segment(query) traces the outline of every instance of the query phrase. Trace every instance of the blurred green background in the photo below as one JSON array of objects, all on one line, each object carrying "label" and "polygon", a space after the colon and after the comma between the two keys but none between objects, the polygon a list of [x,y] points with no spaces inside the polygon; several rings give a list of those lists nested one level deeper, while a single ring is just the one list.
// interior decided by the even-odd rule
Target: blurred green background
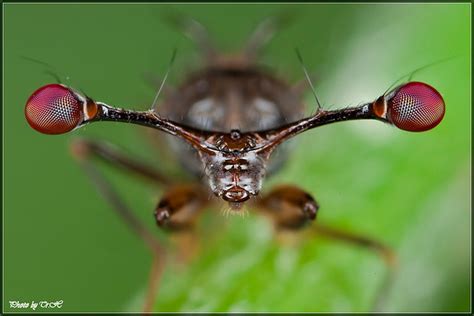
[{"label": "blurred green background", "polygon": [[[27,126],[23,112],[25,101],[36,88],[55,80],[44,72],[48,67],[20,58],[26,56],[52,65],[62,77],[71,78],[66,83],[80,89],[96,99],[115,105],[144,110],[151,104],[155,91],[142,80],[145,72],[164,74],[173,48],[179,48],[169,83],[179,83],[187,70],[195,67],[196,46],[182,34],[162,21],[161,13],[171,8],[203,22],[223,50],[237,50],[261,19],[285,10],[296,10],[296,21],[280,32],[266,48],[262,60],[293,82],[303,76],[293,49],[300,48],[308,68],[317,75],[316,87],[323,104],[336,108],[373,100],[401,76],[421,66],[446,57],[456,57],[417,73],[414,80],[425,81],[437,88],[445,98],[447,110],[443,123],[427,133],[407,133],[377,122],[351,122],[331,125],[300,135],[290,160],[280,174],[266,182],[266,189],[277,183],[296,183],[313,194],[321,205],[319,222],[374,237],[394,247],[400,258],[400,269],[383,309],[391,311],[468,311],[470,307],[470,38],[470,8],[468,4],[333,5],[329,4],[281,5],[181,5],[81,4],[59,5],[5,4],[4,9],[4,251],[3,304],[10,312],[8,301],[64,300],[62,311],[139,311],[143,299],[151,257],[142,243],[127,230],[69,155],[68,143],[78,136],[109,140],[134,155],[160,166],[160,152],[152,149],[137,126],[109,123],[91,125],[64,136],[41,135]],[[385,272],[381,260],[369,251],[324,239],[301,239],[297,245],[281,244],[274,239],[270,223],[252,213],[247,218],[221,216],[213,212],[204,220],[203,246],[199,256],[187,266],[170,265],[165,272],[155,310],[175,311],[368,311]],[[156,230],[151,213],[162,192],[110,168],[103,168],[129,204],[156,234],[165,240],[167,235]],[[315,102],[308,93],[308,114]]]}]

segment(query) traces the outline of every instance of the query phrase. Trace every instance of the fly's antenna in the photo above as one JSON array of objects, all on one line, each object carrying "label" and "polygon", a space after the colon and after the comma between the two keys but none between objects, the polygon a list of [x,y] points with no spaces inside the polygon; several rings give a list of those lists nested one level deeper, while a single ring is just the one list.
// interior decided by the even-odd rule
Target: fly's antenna
[{"label": "fly's antenna", "polygon": [[322,107],[320,102],[318,98],[314,87],[309,74],[305,65],[304,64],[303,59],[299,50],[297,49],[299,48],[295,48],[295,51],[297,55],[299,61],[304,72],[306,78],[311,88],[312,92],[317,104],[316,112],[318,112],[320,111]]},{"label": "fly's antenna", "polygon": [[452,57],[447,57],[430,63],[420,67],[404,75],[399,78],[389,86],[389,88],[385,91],[383,95],[386,95],[388,91],[389,91],[398,83],[402,80],[402,79],[407,78],[406,82],[410,82],[415,74],[425,69],[435,65],[438,64],[451,60],[459,56],[450,56]]},{"label": "fly's antenna", "polygon": [[164,86],[170,72],[172,65],[173,64],[177,53],[177,50],[176,47],[173,51],[167,70],[164,76],[160,86],[156,94],[150,109],[152,110],[156,110],[157,102],[160,94]]}]

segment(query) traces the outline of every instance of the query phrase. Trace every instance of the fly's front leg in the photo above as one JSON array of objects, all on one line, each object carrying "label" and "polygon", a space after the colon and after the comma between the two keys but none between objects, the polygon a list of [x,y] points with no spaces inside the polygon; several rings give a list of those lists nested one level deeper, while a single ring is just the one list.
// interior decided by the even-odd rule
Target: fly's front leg
[{"label": "fly's front leg", "polygon": [[209,202],[209,192],[199,184],[182,184],[171,187],[162,197],[155,210],[154,216],[158,226],[170,232],[172,238],[178,243],[179,249],[179,258],[186,262],[196,252],[198,244],[194,230],[197,220],[203,209]]},{"label": "fly's front leg", "polygon": [[172,180],[150,166],[127,155],[115,148],[112,144],[102,141],[96,141],[81,139],[77,139],[72,143],[71,147],[74,157],[79,159],[91,157],[100,159],[113,166],[124,170],[134,172],[132,173],[158,185],[168,185],[172,184]]},{"label": "fly's front leg", "polygon": [[288,185],[284,185],[274,189],[260,200],[258,206],[262,210],[271,217],[277,230],[299,229],[307,224],[316,218],[319,207],[318,203],[309,194],[294,186]]},{"label": "fly's front leg", "polygon": [[[295,186],[285,185],[275,189],[261,199],[258,206],[268,215],[273,219],[275,226],[277,230],[296,230],[302,228],[315,219],[319,208],[318,204],[311,195]],[[382,283],[374,301],[373,310],[379,310],[383,304],[393,280],[397,264],[396,256],[393,250],[382,242],[369,237],[334,228],[314,222],[309,228],[313,235],[327,238],[366,248],[372,251],[382,259],[387,269],[387,274]]]},{"label": "fly's front leg", "polygon": [[158,285],[164,266],[166,259],[166,252],[164,247],[158,240],[136,216],[123,200],[107,179],[103,176],[93,162],[92,158],[98,158],[116,167],[127,171],[131,171],[135,174],[159,184],[166,184],[170,181],[157,171],[136,160],[129,157],[118,151],[108,144],[100,142],[85,140],[75,140],[71,145],[71,149],[73,156],[86,173],[91,179],[98,190],[103,196],[112,206],[117,215],[121,218],[132,231],[142,239],[153,255],[152,265],[150,271],[148,288],[143,310],[147,312],[151,311],[155,301]]},{"label": "fly's front leg", "polygon": [[216,57],[217,53],[213,42],[206,28],[200,23],[196,20],[190,17],[178,12],[168,11],[168,13],[164,15],[165,21],[166,21],[186,35],[197,44],[202,53],[205,58],[209,61]]}]

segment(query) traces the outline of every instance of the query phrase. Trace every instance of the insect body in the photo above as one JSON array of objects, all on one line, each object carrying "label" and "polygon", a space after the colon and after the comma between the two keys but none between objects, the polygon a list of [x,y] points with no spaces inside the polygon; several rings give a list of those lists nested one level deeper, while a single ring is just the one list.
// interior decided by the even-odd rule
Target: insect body
[{"label": "insect body", "polygon": [[169,119],[197,129],[211,131],[216,134],[207,138],[206,143],[207,150],[200,150],[196,153],[189,145],[174,139],[182,165],[199,176],[203,173],[207,176],[211,190],[236,208],[243,202],[258,194],[266,170],[272,171],[280,165],[285,156],[280,149],[279,160],[269,163],[254,151],[259,142],[258,138],[245,132],[275,128],[302,117],[303,106],[301,93],[255,64],[247,62],[238,62],[243,58],[239,57],[222,58],[217,62],[210,62],[207,68],[194,74],[180,87],[168,95],[158,109],[158,113]]},{"label": "insect body", "polygon": [[[145,241],[155,256],[154,265],[150,274],[150,286],[144,310],[151,310],[155,296],[154,290],[163,262],[161,258],[165,250],[153,236],[136,218],[93,165],[90,158],[96,157],[140,175],[158,184],[170,187],[159,202],[154,213],[157,224],[170,230],[186,230],[193,226],[197,214],[209,203],[208,192],[227,203],[234,212],[239,212],[245,202],[259,209],[266,210],[274,220],[276,227],[283,229],[296,229],[315,219],[319,206],[310,194],[295,186],[281,186],[266,194],[261,193],[265,176],[277,169],[285,157],[284,146],[289,139],[301,133],[320,126],[341,121],[370,119],[382,121],[407,131],[424,131],[433,128],[442,120],[445,110],[443,97],[427,83],[415,82],[404,83],[372,101],[359,106],[335,110],[326,110],[319,107],[314,115],[303,117],[302,91],[257,64],[255,60],[263,30],[257,30],[241,54],[226,56],[216,53],[201,30],[196,38],[204,48],[206,65],[189,77],[179,88],[167,93],[159,107],[144,111],[135,111],[116,107],[97,101],[67,86],[60,84],[49,84],[35,91],[26,102],[25,115],[31,127],[44,134],[63,134],[88,124],[108,121],[138,124],[169,134],[181,165],[205,182],[178,186],[153,168],[126,156],[105,144],[94,141],[80,141],[73,145],[73,153],[102,193],[128,225]],[[388,248],[376,241],[325,227],[319,227],[320,233],[368,247],[378,251],[390,266],[393,262],[393,255]]]}]

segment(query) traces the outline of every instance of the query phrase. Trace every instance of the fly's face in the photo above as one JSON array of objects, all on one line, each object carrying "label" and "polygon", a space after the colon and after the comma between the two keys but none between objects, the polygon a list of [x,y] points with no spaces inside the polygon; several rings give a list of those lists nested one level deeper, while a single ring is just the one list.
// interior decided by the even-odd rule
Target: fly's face
[{"label": "fly's face", "polygon": [[266,170],[267,157],[255,149],[259,141],[250,134],[243,134],[236,130],[232,130],[230,134],[219,134],[211,137],[206,141],[210,144],[208,153],[204,151],[200,152],[200,156],[205,174],[207,178],[210,188],[215,195],[228,202],[232,209],[236,210],[240,208],[242,203],[257,195],[260,191]]},{"label": "fly's face", "polygon": [[237,206],[241,203],[246,201],[259,193],[265,173],[265,160],[254,152],[240,153],[224,153],[218,152],[214,155],[202,155],[201,157],[210,188],[216,196],[220,197],[231,204],[233,206]]}]

